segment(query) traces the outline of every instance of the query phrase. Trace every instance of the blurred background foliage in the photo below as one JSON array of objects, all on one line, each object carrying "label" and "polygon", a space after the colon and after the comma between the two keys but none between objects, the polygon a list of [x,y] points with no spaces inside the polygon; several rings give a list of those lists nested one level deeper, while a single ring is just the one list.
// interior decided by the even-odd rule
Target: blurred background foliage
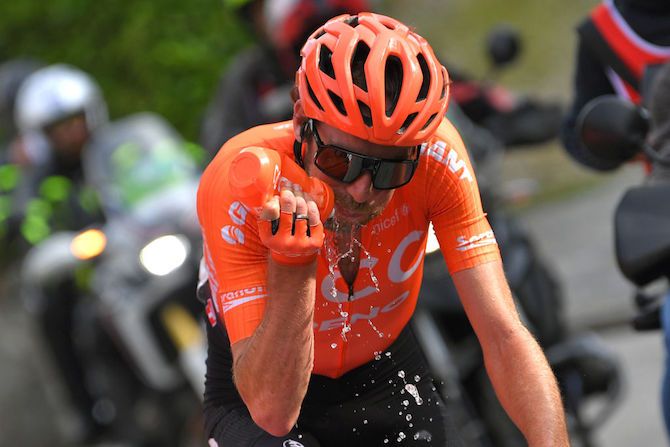
[{"label": "blurred background foliage", "polygon": [[67,62],[92,74],[101,85],[110,108],[111,117],[116,118],[133,112],[149,110],[162,114],[180,130],[187,139],[196,140],[200,118],[222,71],[233,54],[252,40],[246,28],[224,9],[220,0],[97,0],[4,1],[0,18],[0,61],[20,56],[37,58],[47,63]]}]

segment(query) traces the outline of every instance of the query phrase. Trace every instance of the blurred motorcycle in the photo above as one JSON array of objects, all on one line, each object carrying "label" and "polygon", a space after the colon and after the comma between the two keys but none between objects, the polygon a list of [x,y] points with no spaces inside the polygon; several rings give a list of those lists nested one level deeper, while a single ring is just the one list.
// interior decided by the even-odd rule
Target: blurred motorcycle
[{"label": "blurred motorcycle", "polygon": [[486,45],[487,57],[491,67],[489,73],[481,79],[471,76],[457,66],[446,63],[452,82],[450,89],[451,104],[456,103],[469,120],[488,131],[508,149],[520,148],[529,145],[544,143],[556,137],[559,133],[562,114],[562,108],[558,103],[513,92],[495,80],[498,73],[517,62],[523,45],[517,30],[509,26],[499,25],[492,29],[486,37]]},{"label": "blurred motorcycle", "polygon": [[203,394],[206,346],[199,316],[203,311],[194,296],[201,253],[200,234],[195,211],[195,197],[198,181],[198,172],[194,163],[184,152],[182,139],[161,117],[147,113],[134,115],[111,124],[96,134],[86,152],[85,167],[87,178],[101,196],[107,221],[104,225],[77,233],[67,232],[55,233],[28,252],[21,271],[21,291],[28,309],[41,305],[51,290],[63,283],[74,282],[78,296],[73,319],[76,352],[84,365],[84,386],[96,400],[92,410],[94,421],[106,428],[103,437],[132,445],[167,445],[180,446],[203,445],[200,402]]},{"label": "blurred motorcycle", "polygon": [[[620,271],[631,283],[638,287],[634,300],[638,311],[632,322],[634,328],[640,331],[661,329],[660,309],[668,293],[650,294],[642,290],[656,281],[670,279],[670,198],[670,175],[661,175],[654,178],[653,174],[644,184],[627,190],[617,205],[614,217],[615,249],[616,257]],[[645,156],[651,172],[670,172],[670,157],[663,155],[646,142],[650,126],[649,117],[645,109],[613,96],[598,97],[586,104],[578,119],[578,132],[584,145],[596,154],[617,159],[623,162],[641,154]]]}]

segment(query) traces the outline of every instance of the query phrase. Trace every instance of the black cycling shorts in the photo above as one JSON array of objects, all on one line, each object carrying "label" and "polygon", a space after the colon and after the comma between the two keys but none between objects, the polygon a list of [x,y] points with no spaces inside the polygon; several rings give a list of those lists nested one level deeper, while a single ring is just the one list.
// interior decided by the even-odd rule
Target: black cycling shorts
[{"label": "black cycling shorts", "polygon": [[349,372],[336,380],[318,375],[312,375],[296,427],[285,437],[275,437],[265,432],[255,424],[234,385],[232,377],[232,357],[229,340],[223,325],[219,323],[215,328],[208,325],[208,352],[204,407],[206,434],[220,447],[275,447],[388,446],[392,445],[413,446],[461,446],[458,435],[448,419],[444,404],[435,387],[415,337],[409,325],[401,333],[396,341],[375,359]]}]

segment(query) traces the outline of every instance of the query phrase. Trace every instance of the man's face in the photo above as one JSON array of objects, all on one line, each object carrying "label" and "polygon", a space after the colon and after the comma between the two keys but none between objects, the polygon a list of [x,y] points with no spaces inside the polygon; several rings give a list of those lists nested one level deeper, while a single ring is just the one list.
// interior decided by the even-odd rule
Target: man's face
[{"label": "man's face", "polygon": [[[335,195],[335,219],[339,224],[350,225],[363,225],[380,215],[393,196],[394,190],[381,190],[374,188],[372,174],[369,170],[365,170],[350,183],[344,183],[336,180],[325,174],[315,163],[315,157],[319,149],[314,136],[307,133],[305,137],[305,169],[309,175],[319,178],[332,187]],[[321,122],[313,122],[322,143],[328,146],[333,145],[361,155],[393,160],[405,160],[413,158],[415,154],[415,148],[378,145],[351,135]]]},{"label": "man's face", "polygon": [[80,156],[83,147],[89,137],[89,133],[86,122],[85,115],[82,113],[67,118],[52,124],[45,128],[45,133],[55,151],[62,156],[69,158],[76,158]]}]

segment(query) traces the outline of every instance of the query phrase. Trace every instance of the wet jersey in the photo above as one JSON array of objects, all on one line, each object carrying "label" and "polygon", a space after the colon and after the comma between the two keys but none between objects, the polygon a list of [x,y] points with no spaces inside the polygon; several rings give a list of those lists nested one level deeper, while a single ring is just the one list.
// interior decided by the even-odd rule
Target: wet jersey
[{"label": "wet jersey", "polygon": [[[500,259],[497,243],[482,209],[475,177],[464,146],[455,128],[445,118],[434,136],[422,146],[419,164],[412,182],[397,189],[385,210],[361,229],[360,267],[351,291],[339,272],[332,234],[326,229],[326,241],[318,257],[314,328],[315,336],[314,373],[335,378],[373,359],[391,344],[408,322],[415,308],[421,284],[425,246],[431,221],[450,273]],[[204,258],[215,309],[225,324],[231,343],[250,336],[262,320],[268,293],[266,286],[268,249],[260,243],[256,217],[237,200],[227,181],[226,161],[244,147],[259,146],[279,151],[292,157],[293,127],[290,121],[253,128],[229,140],[222,148],[203,174],[198,194],[198,213],[204,239]]]}]

